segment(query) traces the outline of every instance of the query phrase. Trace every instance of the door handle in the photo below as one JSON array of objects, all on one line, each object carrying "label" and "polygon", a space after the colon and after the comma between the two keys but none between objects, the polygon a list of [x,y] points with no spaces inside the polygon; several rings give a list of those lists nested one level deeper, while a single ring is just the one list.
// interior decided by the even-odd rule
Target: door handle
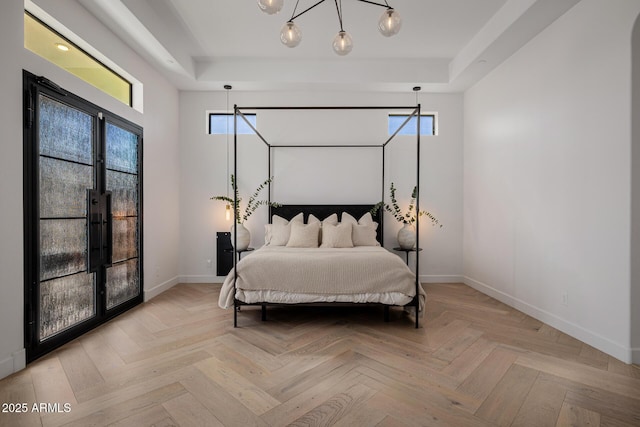
[{"label": "door handle", "polygon": [[104,247],[105,251],[103,262],[104,267],[111,267],[112,263],[113,247],[113,230],[112,223],[113,225],[112,204],[112,191],[108,191],[103,194],[104,200],[103,206],[104,206],[105,215],[103,220],[103,224],[105,237]]},{"label": "door handle", "polygon": [[98,190],[88,189],[87,193],[88,195],[87,200],[89,220],[87,228],[88,232],[87,271],[90,273],[96,272],[101,267],[110,267],[112,263],[112,233],[111,194],[110,190],[100,195]]},{"label": "door handle", "polygon": [[98,239],[99,257],[100,263],[103,263],[104,257],[103,236],[103,214],[99,212],[98,217],[98,224],[99,222],[98,229],[99,227],[98,234]]}]

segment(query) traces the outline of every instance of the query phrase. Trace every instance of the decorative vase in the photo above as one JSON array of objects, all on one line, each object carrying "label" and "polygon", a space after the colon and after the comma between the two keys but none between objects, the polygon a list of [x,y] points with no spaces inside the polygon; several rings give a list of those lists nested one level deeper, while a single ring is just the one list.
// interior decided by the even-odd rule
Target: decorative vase
[{"label": "decorative vase", "polygon": [[234,245],[234,228],[237,228],[236,233],[236,237],[237,241],[236,250],[239,251],[245,251],[249,246],[251,240],[251,236],[249,230],[242,224],[237,224],[237,227],[232,225],[231,232],[231,244]]},{"label": "decorative vase", "polygon": [[397,238],[398,243],[400,247],[405,250],[412,249],[416,246],[416,234],[414,226],[409,224],[404,224],[402,228],[398,231]]}]

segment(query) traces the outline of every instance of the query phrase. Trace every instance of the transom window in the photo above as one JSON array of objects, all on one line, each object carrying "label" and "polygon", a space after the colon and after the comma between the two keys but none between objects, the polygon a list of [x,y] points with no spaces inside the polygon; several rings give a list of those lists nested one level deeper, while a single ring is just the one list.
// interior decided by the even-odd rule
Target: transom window
[{"label": "transom window", "polygon": [[24,12],[24,47],[29,50],[115,98],[129,106],[132,106],[132,84],[127,80],[81,49],[75,44],[29,13]]},{"label": "transom window", "polygon": [[[436,135],[436,125],[435,114],[420,114],[420,135]],[[398,129],[412,114],[391,113],[388,117],[388,131],[389,135],[393,135]],[[417,135],[417,116],[413,116],[409,121],[398,133],[398,135]]]},{"label": "transom window", "polygon": [[[231,113],[209,113],[209,134],[234,134],[234,115]],[[255,134],[252,128],[246,123],[242,117],[238,117],[237,120],[238,126],[238,130],[237,134]],[[256,114],[245,114],[244,115],[254,128],[257,128],[257,121]]]}]

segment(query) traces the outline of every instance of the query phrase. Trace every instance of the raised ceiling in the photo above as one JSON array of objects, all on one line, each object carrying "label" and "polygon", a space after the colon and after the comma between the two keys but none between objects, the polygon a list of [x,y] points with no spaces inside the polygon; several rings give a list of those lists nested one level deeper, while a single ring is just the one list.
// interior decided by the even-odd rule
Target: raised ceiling
[{"label": "raised ceiling", "polygon": [[[339,28],[334,1],[327,1],[296,20],[303,32],[303,41],[297,48],[289,49],[279,42],[280,27],[291,17],[296,1],[286,0],[283,10],[278,15],[266,15],[260,11],[255,0],[77,0],[182,90],[220,90],[226,82],[241,90],[350,90],[405,91],[418,84],[429,91],[452,92],[464,90],[499,64],[580,0],[393,0],[388,2],[402,14],[403,27],[398,35],[387,39],[377,32],[377,21],[383,9],[352,0],[343,0],[344,29],[353,36],[354,49],[347,57],[339,57],[332,52],[331,43]],[[317,0],[300,0],[300,8],[311,6]]]}]

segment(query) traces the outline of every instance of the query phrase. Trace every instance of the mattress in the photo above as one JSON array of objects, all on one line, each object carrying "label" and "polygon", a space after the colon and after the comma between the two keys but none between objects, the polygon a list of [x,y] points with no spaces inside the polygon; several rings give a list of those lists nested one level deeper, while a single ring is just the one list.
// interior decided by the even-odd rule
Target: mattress
[{"label": "mattress", "polygon": [[[247,303],[270,303],[289,304],[329,302],[378,303],[393,305],[406,305],[415,297],[415,276],[400,257],[381,247],[368,246],[349,248],[292,248],[280,246],[265,246],[245,256],[227,276],[222,287],[219,300],[220,307],[229,308],[233,306],[234,298],[234,276],[237,275],[235,297],[240,301]],[[421,308],[424,304],[425,294],[419,285]]]}]

